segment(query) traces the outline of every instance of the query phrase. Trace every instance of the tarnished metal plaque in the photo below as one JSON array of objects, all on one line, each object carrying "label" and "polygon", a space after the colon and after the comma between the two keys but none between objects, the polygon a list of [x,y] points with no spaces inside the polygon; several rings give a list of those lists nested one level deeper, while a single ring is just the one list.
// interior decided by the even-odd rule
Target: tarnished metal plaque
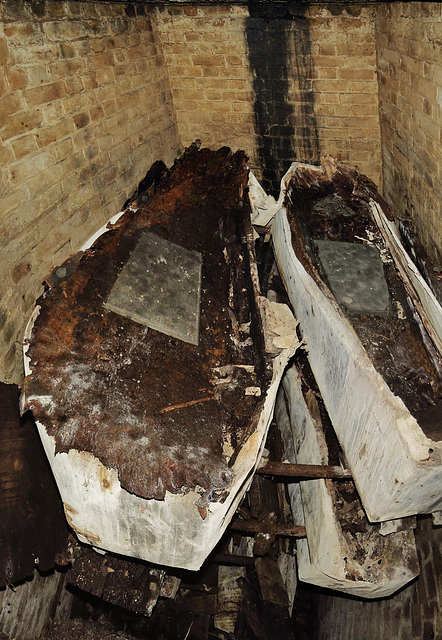
[{"label": "tarnished metal plaque", "polygon": [[158,331],[192,344],[198,345],[199,329],[202,255],[200,253],[186,249],[161,238],[150,232],[145,232],[116,281],[104,306],[108,309]]},{"label": "tarnished metal plaque", "polygon": [[370,245],[325,240],[323,241],[316,240],[319,258],[329,285],[338,303],[351,313],[386,314],[390,307],[390,301],[388,288],[384,275],[383,265],[377,247]]}]

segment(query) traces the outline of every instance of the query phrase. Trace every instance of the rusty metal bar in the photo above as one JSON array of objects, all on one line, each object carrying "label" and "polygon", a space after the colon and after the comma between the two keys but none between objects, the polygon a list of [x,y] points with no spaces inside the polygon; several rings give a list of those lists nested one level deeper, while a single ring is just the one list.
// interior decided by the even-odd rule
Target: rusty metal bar
[{"label": "rusty metal bar", "polygon": [[254,565],[255,561],[255,557],[222,553],[218,553],[212,557],[212,561],[216,564],[227,566],[250,566]]},{"label": "rusty metal bar", "polygon": [[282,536],[300,538],[306,537],[306,530],[304,526],[285,524],[278,524],[261,522],[253,520],[241,520],[235,517],[230,526],[230,530],[248,533],[257,533]]},{"label": "rusty metal bar", "polygon": [[280,477],[295,478],[310,479],[327,478],[340,479],[344,478],[348,479],[352,477],[350,471],[343,469],[339,466],[316,465],[310,464],[293,464],[281,462],[268,462],[262,467],[257,469],[255,473],[262,475],[271,475]]}]

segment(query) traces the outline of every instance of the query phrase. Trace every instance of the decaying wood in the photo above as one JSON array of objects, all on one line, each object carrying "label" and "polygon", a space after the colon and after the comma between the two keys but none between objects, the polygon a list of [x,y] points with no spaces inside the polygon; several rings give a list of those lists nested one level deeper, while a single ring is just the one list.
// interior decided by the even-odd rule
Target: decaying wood
[{"label": "decaying wood", "polygon": [[[404,530],[382,535],[381,525],[372,525],[367,521],[352,480],[315,479],[288,486],[294,518],[305,523],[306,538],[296,542],[299,580],[367,598],[388,596],[404,586],[418,574],[419,570],[413,530]],[[330,462],[330,453],[323,429],[324,425],[321,415],[325,418],[324,409],[311,411],[312,401],[317,395],[309,393],[308,382],[294,365],[286,373],[277,399],[276,418],[284,440],[286,458],[314,464],[326,464]],[[329,427],[328,441],[333,436]]]},{"label": "decaying wood", "polygon": [[0,523],[0,588],[18,583],[32,576],[36,567],[43,572],[53,569],[55,565],[66,565],[70,559],[68,548],[69,530],[65,521],[62,504],[36,429],[31,416],[27,415],[20,422],[19,407],[19,390],[17,386],[0,383]]},{"label": "decaying wood", "polygon": [[244,568],[240,567],[224,566],[220,566],[218,572],[218,595],[217,610],[214,619],[214,624],[216,628],[229,633],[234,633],[241,602],[243,597],[243,593],[240,582],[246,575]]},{"label": "decaying wood", "polygon": [[[370,216],[369,201],[374,199],[383,206],[374,186],[354,171],[334,170],[324,171],[320,168],[299,164],[293,166],[285,180],[284,207],[272,219],[272,240],[278,265],[306,343],[309,360],[369,519],[375,522],[435,511],[442,506],[442,442],[430,423],[420,418],[423,412],[430,416],[433,407],[440,407],[441,380],[434,366],[434,360],[427,352],[390,255],[378,227]],[[372,242],[379,247],[385,259],[384,267],[393,302],[391,315],[374,317],[374,337],[370,332],[367,316],[352,316],[352,325],[319,275],[306,248],[302,224],[314,226],[307,220],[311,199],[334,191],[359,213],[353,217],[353,230],[358,242]],[[364,222],[370,219],[368,232],[364,232]]]},{"label": "decaying wood", "polygon": [[[82,542],[123,555],[138,557],[157,564],[193,569],[199,568],[224,531],[250,483],[262,449],[271,416],[279,378],[298,343],[293,318],[283,305],[275,305],[260,296],[248,206],[243,197],[248,175],[244,153],[222,149],[216,152],[189,150],[169,172],[163,165],[152,168],[148,191],[131,200],[129,209],[114,218],[108,231],[83,247],[84,253],[71,274],[68,268],[65,276],[42,296],[28,328],[24,404],[34,412],[41,437],[58,483],[68,521]],[[102,307],[117,277],[145,230],[202,255],[202,271],[199,345],[189,344],[134,322]]]},{"label": "decaying wood", "polygon": [[370,207],[377,224],[382,232],[388,247],[392,254],[396,265],[406,288],[422,321],[423,328],[427,332],[435,347],[435,355],[439,361],[438,365],[442,367],[442,314],[441,307],[434,293],[419,272],[417,268],[408,255],[401,243],[399,234],[393,224],[388,220],[379,204],[374,200],[370,200]]},{"label": "decaying wood", "polygon": [[140,614],[150,616],[158,600],[165,577],[165,571],[161,569],[147,566],[143,563],[137,563],[110,555],[99,555],[88,547],[77,547],[80,554],[76,559],[68,573],[68,582],[73,585],[109,603]]},{"label": "decaying wood", "polygon": [[258,577],[263,598],[268,602],[287,608],[288,608],[289,604],[287,592],[278,564],[269,558],[258,558],[255,564]]}]

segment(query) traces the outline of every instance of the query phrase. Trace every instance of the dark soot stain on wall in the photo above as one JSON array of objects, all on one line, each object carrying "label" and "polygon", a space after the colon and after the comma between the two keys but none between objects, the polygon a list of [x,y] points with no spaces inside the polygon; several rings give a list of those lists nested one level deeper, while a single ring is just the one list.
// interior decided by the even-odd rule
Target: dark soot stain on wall
[{"label": "dark soot stain on wall", "polygon": [[[320,154],[318,131],[315,114],[312,80],[314,68],[312,56],[310,32],[308,20],[304,17],[305,5],[263,5],[250,2],[246,30],[250,64],[253,76],[255,124],[258,154],[263,176],[262,184],[265,190],[278,197],[281,179],[293,161],[318,162]],[[300,97],[300,105],[296,112],[290,99],[289,88],[290,84],[297,85]]]}]

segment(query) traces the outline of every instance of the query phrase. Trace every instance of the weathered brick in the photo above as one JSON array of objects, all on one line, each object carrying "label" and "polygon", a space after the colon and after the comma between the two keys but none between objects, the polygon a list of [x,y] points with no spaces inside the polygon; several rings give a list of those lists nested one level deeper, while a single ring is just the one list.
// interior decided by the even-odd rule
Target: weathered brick
[{"label": "weathered brick", "polygon": [[22,102],[19,95],[15,94],[8,94],[10,95],[5,95],[0,98],[0,127],[2,127],[10,116],[18,112],[23,107]]},{"label": "weathered brick", "polygon": [[38,110],[33,111],[22,111],[11,116],[6,121],[2,134],[3,140],[7,140],[11,138],[22,134],[32,130],[42,124],[42,113]]},{"label": "weathered brick", "polygon": [[40,130],[36,134],[36,140],[39,147],[44,147],[58,140],[63,137],[72,133],[72,124],[68,119],[63,119],[56,124],[50,127],[46,127]]},{"label": "weathered brick", "polygon": [[54,158],[52,154],[45,151],[40,151],[39,153],[32,155],[13,164],[10,169],[11,181],[20,184],[25,183],[30,178],[41,172],[48,172],[54,163]]},{"label": "weathered brick", "polygon": [[[10,193],[2,195],[0,199],[2,208],[3,215],[6,219],[7,225],[18,226],[19,224],[17,219],[13,223],[9,214],[24,206],[30,199],[30,191],[28,185],[22,184],[12,189]],[[2,238],[2,246],[5,247],[8,239],[8,235],[5,231],[5,220],[2,219],[3,233],[1,234]],[[12,232],[12,236],[15,231],[13,227]]]},{"label": "weathered brick", "polygon": [[9,69],[8,74],[9,84],[12,91],[20,90],[27,86],[28,78],[26,71],[24,69],[16,68],[12,68],[14,69]]},{"label": "weathered brick", "polygon": [[80,129],[88,125],[90,120],[89,115],[86,113],[81,113],[74,115],[73,119],[74,125],[76,129]]},{"label": "weathered brick", "polygon": [[78,95],[83,89],[83,85],[82,81],[80,77],[70,77],[65,80],[65,87],[67,95],[74,95],[72,94]]},{"label": "weathered brick", "polygon": [[6,40],[4,38],[0,38],[0,66],[6,64],[8,56],[8,48]]},{"label": "weathered brick", "polygon": [[114,82],[115,78],[115,73],[113,67],[105,67],[107,68],[98,69],[95,74],[96,80],[99,85],[105,85]]},{"label": "weathered brick", "polygon": [[66,20],[62,21],[51,21],[43,24],[43,28],[46,36],[49,40],[69,41],[81,38],[84,34],[85,23],[74,21],[69,21]]},{"label": "weathered brick", "polygon": [[49,65],[50,73],[53,79],[69,78],[69,76],[79,74],[84,71],[85,63],[80,59],[69,59],[65,60],[60,60],[53,62]]},{"label": "weathered brick", "polygon": [[50,80],[46,67],[42,65],[36,65],[27,69],[28,82],[26,83],[29,85],[36,85],[46,83],[48,83]]},{"label": "weathered brick", "polygon": [[36,140],[34,134],[30,133],[12,141],[11,144],[14,154],[15,159],[18,160],[24,157],[29,154],[33,153],[37,148]]},{"label": "weathered brick", "polygon": [[24,91],[24,97],[29,107],[37,106],[49,102],[53,101],[66,95],[66,91],[63,82],[55,82],[48,84],[31,88]]}]

